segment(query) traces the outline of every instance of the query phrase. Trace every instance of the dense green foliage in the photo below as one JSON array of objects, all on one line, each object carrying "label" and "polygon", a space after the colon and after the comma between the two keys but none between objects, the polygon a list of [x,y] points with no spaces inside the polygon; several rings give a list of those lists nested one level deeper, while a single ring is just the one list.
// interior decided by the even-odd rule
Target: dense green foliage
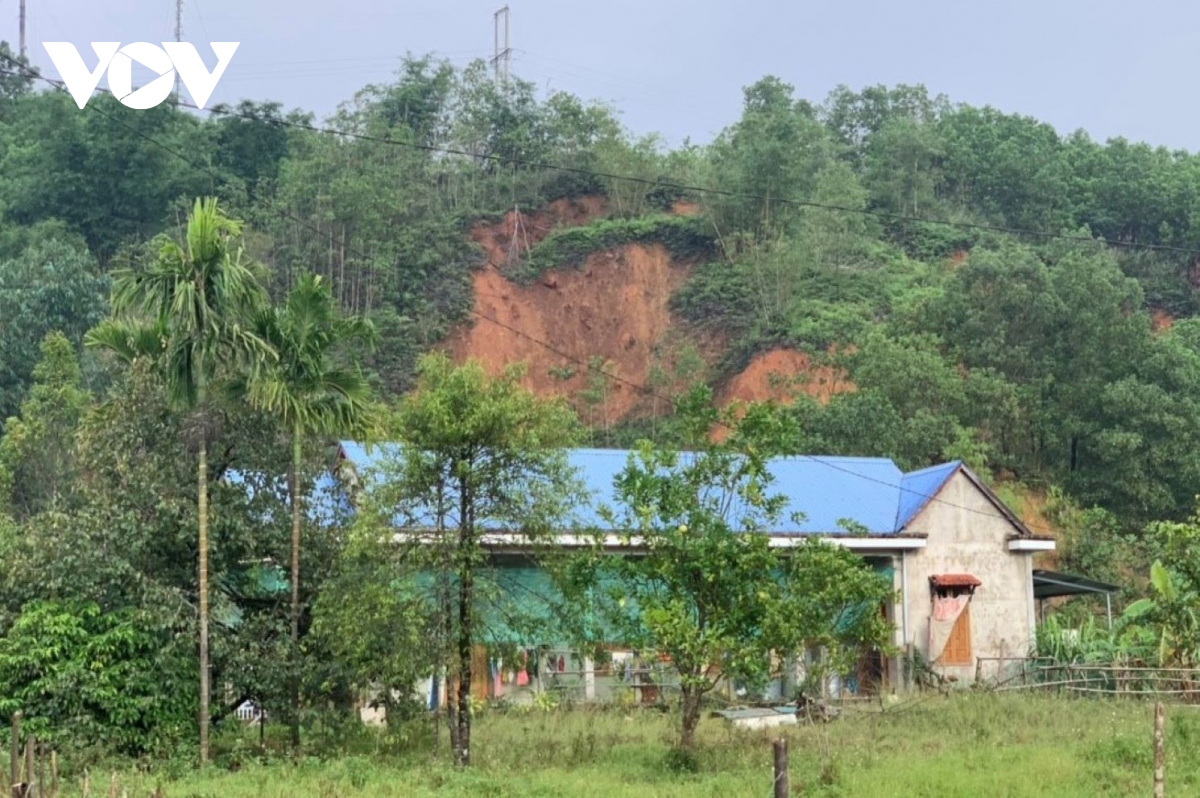
[{"label": "dense green foliage", "polygon": [[[713,411],[708,393],[700,389],[687,399],[680,423],[691,429],[697,447],[684,454],[643,441],[614,481],[618,509],[601,509],[607,528],[596,532],[595,545],[565,568],[565,593],[601,622],[596,642],[615,638],[642,652],[667,654],[679,674],[681,698],[680,750],[692,750],[704,697],[726,678],[757,687],[781,673],[772,667],[772,652],[820,652],[806,675],[811,689],[819,694],[826,673],[845,674],[865,649],[886,647],[889,629],[877,612],[867,610],[887,600],[892,588],[853,552],[814,540],[785,552],[771,547],[767,533],[778,528],[787,497],[773,493],[766,464],[778,441],[787,440],[786,424],[770,406],[755,406],[740,420]],[[623,530],[622,543],[632,555],[605,551],[605,537],[613,530]],[[733,432],[724,442],[706,442],[708,430],[718,421],[731,425]]]},{"label": "dense green foliage", "polygon": [[32,719],[31,730],[40,737],[62,744],[105,746],[127,754],[170,753],[173,737],[191,724],[195,696],[191,678],[180,679],[188,662],[190,646],[167,629],[155,628],[155,619],[131,610],[103,613],[96,604],[68,604],[35,601],[27,605],[18,619],[0,640],[0,711],[7,715],[19,710]]},{"label": "dense green foliage", "polygon": [[535,277],[547,269],[578,265],[590,254],[632,243],[662,244],[678,261],[689,261],[711,253],[714,245],[711,224],[703,218],[667,215],[650,215],[631,219],[604,220],[587,226],[564,228],[554,231],[531,249],[525,268],[528,277]]},{"label": "dense green foliage", "polygon": [[405,527],[428,530],[412,541],[410,559],[423,561],[437,581],[428,604],[435,619],[441,653],[431,664],[444,665],[456,686],[447,697],[454,763],[469,765],[472,709],[470,699],[474,647],[483,635],[477,594],[487,588],[481,573],[489,561],[483,535],[499,527],[532,544],[560,529],[580,492],[564,451],[577,439],[574,413],[560,400],[540,400],[518,384],[519,370],[511,370],[498,378],[490,378],[476,362],[456,368],[445,354],[430,354],[420,360],[418,387],[401,403],[393,430],[400,448],[385,455],[378,477],[381,486],[371,492],[381,511],[377,529],[385,536],[399,517]]},{"label": "dense green foliage", "polygon": [[[471,601],[437,605],[450,627],[411,622],[425,599],[391,589],[413,562],[380,564],[357,537],[304,520],[302,497],[330,461],[325,437],[363,428],[359,412],[372,397],[393,403],[416,384],[424,389],[402,406],[399,437],[434,454],[405,462],[390,510],[446,500],[447,473],[486,499],[451,526],[461,536],[434,550],[462,588],[482,562],[477,520],[547,524],[570,496],[564,485],[518,496],[500,489],[522,471],[552,470],[553,448],[574,439],[567,411],[549,411],[514,385],[421,357],[468,314],[472,270],[484,263],[470,227],[563,198],[601,195],[602,218],[543,232],[506,270],[523,280],[629,243],[658,244],[693,269],[671,304],[681,324],[650,371],[657,417],[615,430],[603,406],[612,383],[594,368],[582,397],[598,444],[654,438],[645,467],[667,464],[685,429],[670,400],[706,373],[694,343],[717,341],[724,349],[708,376],[718,383],[773,346],[796,347],[856,387],[821,402],[800,395],[773,443],[785,451],[890,456],[907,469],[960,458],[985,475],[1049,491],[1069,566],[1129,584],[1155,602],[1133,625],[1154,634],[1160,660],[1193,661],[1197,582],[1179,551],[1200,481],[1200,298],[1200,156],[1117,140],[1099,143],[1022,116],[952,103],[913,86],[836,89],[821,103],[798,98],[785,82],[768,77],[747,88],[743,112],[710,145],[672,150],[622,129],[612,110],[518,80],[497,87],[481,62],[461,70],[429,58],[408,58],[392,83],[366,87],[320,128],[308,114],[250,100],[203,117],[167,105],[135,112],[102,95],[81,112],[65,95],[9,72],[0,73],[0,422],[0,692],[48,728],[79,722],[81,745],[103,738],[131,751],[185,739],[178,706],[134,679],[135,713],[107,682],[81,670],[82,656],[113,663],[114,675],[154,671],[187,692],[203,658],[190,647],[209,617],[197,562],[212,570],[212,682],[279,712],[291,705],[298,682],[311,718],[330,705],[348,713],[354,687],[403,684],[421,670],[406,653],[450,664],[475,635]],[[370,322],[377,334],[361,380],[341,335],[346,317]],[[296,600],[254,576],[263,564],[295,562]],[[635,472],[625,487],[631,504],[641,502]],[[78,349],[84,338],[121,357]],[[288,296],[316,311],[289,314]],[[64,654],[55,640],[88,642]]]}]

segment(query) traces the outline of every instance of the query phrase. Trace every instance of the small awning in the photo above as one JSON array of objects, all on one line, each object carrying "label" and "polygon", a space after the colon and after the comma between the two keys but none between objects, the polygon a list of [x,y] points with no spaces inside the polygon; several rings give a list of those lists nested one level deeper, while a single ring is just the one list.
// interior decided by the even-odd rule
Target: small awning
[{"label": "small awning", "polygon": [[1033,570],[1032,577],[1035,600],[1064,596],[1087,594],[1112,594],[1121,591],[1120,586],[1104,583],[1074,574],[1042,570]]},{"label": "small awning", "polygon": [[970,574],[944,574],[930,576],[930,582],[936,588],[961,587],[977,587],[982,584],[981,580]]}]

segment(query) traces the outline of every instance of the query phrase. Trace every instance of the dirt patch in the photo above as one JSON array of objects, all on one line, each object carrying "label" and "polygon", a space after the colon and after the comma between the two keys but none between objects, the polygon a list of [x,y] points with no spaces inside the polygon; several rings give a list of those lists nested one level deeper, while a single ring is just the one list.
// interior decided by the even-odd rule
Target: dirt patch
[{"label": "dirt patch", "polygon": [[[852,391],[856,388],[842,370],[830,365],[812,363],[812,359],[808,354],[785,348],[777,348],[757,355],[745,369],[728,381],[717,394],[717,401],[722,407],[737,402],[747,403],[772,401],[788,405],[799,395],[808,395],[824,405],[836,394]],[[724,439],[729,432],[725,427],[715,426],[711,432],[713,439],[719,441]]]},{"label": "dirt patch", "polygon": [[777,348],[756,356],[744,370],[730,380],[717,396],[720,404],[725,405],[734,401],[751,402],[774,401],[789,404],[797,394],[807,395],[825,404],[835,394],[854,390],[854,386],[841,369],[822,364],[813,365],[808,354],[785,348]]},{"label": "dirt patch", "polygon": [[[676,323],[667,307],[672,293],[686,281],[688,267],[674,263],[664,246],[634,244],[590,255],[580,267],[547,272],[537,284],[521,285],[511,281],[495,267],[487,266],[473,276],[476,315],[472,324],[454,332],[445,346],[456,360],[476,359],[492,374],[500,374],[507,365],[523,361],[527,366],[523,385],[540,395],[564,395],[570,397],[586,422],[611,424],[642,410],[650,412],[653,399],[633,386],[649,383],[657,346]],[[599,389],[588,377],[588,368],[579,364],[597,356],[609,365],[604,369],[628,382],[603,378]],[[590,404],[580,394],[595,388],[597,396]]]},{"label": "dirt patch", "polygon": [[701,206],[697,203],[684,200],[676,200],[672,206],[672,214],[683,216],[693,216],[701,213]]},{"label": "dirt patch", "polygon": [[606,198],[602,196],[587,196],[575,199],[559,199],[537,210],[525,210],[515,209],[506,213],[500,222],[476,224],[470,231],[470,238],[484,249],[487,263],[499,267],[504,268],[526,257],[530,249],[558,227],[582,226],[605,215],[608,211]]},{"label": "dirt patch", "polygon": [[1158,308],[1153,308],[1151,312],[1152,327],[1153,331],[1158,332],[1169,330],[1172,326],[1175,320],[1174,316],[1168,312]]}]

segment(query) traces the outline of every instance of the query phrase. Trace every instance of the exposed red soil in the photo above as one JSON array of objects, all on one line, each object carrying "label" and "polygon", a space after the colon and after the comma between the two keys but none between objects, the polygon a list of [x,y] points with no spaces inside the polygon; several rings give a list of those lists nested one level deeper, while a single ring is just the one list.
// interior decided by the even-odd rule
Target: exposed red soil
[{"label": "exposed red soil", "polygon": [[667,302],[687,277],[688,267],[674,263],[666,249],[659,245],[646,246],[634,244],[590,255],[580,267],[547,272],[537,284],[519,286],[491,265],[473,275],[476,314],[471,325],[453,332],[446,346],[456,360],[476,359],[492,374],[500,374],[507,365],[524,361],[527,367],[523,385],[540,395],[567,395],[580,405],[579,392],[588,389],[587,368],[576,363],[598,356],[608,363],[605,370],[622,380],[607,380],[607,396],[584,414],[585,420],[598,415],[610,423],[619,421],[653,399],[630,384],[647,385],[654,360],[653,350],[675,325]]},{"label": "exposed red soil", "polygon": [[[675,263],[663,246],[633,244],[591,254],[579,267],[547,271],[536,284],[520,285],[505,275],[514,254],[518,260],[556,227],[584,225],[609,212],[603,197],[586,197],[574,200],[559,200],[535,211],[510,211],[498,222],[477,224],[470,237],[484,249],[487,264],[472,276],[476,310],[471,323],[454,331],[444,345],[456,361],[477,360],[493,375],[514,363],[526,363],[523,385],[541,396],[569,396],[585,420],[594,423],[612,423],[665,410],[665,403],[635,386],[648,386],[655,364],[670,372],[679,340],[692,344],[708,365],[722,357],[729,343],[721,332],[698,333],[670,314],[669,299],[688,277],[690,264]],[[823,403],[838,393],[855,390],[843,372],[833,366],[813,363],[809,355],[784,347],[758,354],[742,372],[726,382],[717,393],[718,403],[768,401],[790,402],[798,395],[808,395]],[[620,379],[609,379],[599,401],[589,405],[581,395],[592,385],[585,363],[597,356],[605,361],[605,370]],[[701,211],[697,204],[679,200],[672,209],[675,214],[688,215]],[[666,394],[682,386],[659,386],[653,391]]]},{"label": "exposed red soil", "polygon": [[[717,395],[718,404],[723,407],[736,402],[744,403],[773,401],[782,404],[791,404],[798,395],[808,395],[824,405],[836,394],[856,390],[842,369],[826,364],[813,364],[809,354],[786,348],[777,348],[757,355],[745,369],[727,382]],[[711,431],[713,439],[719,441],[726,437],[728,430],[720,425]]]},{"label": "exposed red soil", "polygon": [[785,348],[778,348],[757,355],[743,371],[731,379],[718,394],[720,404],[725,405],[735,401],[748,402],[776,401],[789,404],[797,394],[807,395],[825,404],[835,394],[854,390],[854,386],[841,369],[825,364],[813,365],[808,354]]},{"label": "exposed red soil", "polygon": [[510,252],[522,257],[528,253],[528,249],[542,240],[557,227],[582,226],[608,213],[605,197],[600,196],[587,196],[576,199],[559,199],[535,211],[515,209],[506,213],[504,219],[497,223],[483,223],[473,226],[469,236],[484,249],[487,263],[500,267],[508,265]]},{"label": "exposed red soil", "polygon": [[701,210],[700,204],[684,200],[678,200],[673,203],[672,212],[677,215],[684,216],[692,216],[698,214]]},{"label": "exposed red soil", "polygon": [[1174,316],[1162,309],[1154,308],[1151,312],[1152,328],[1155,332],[1159,332],[1169,330],[1172,326],[1175,320]]}]

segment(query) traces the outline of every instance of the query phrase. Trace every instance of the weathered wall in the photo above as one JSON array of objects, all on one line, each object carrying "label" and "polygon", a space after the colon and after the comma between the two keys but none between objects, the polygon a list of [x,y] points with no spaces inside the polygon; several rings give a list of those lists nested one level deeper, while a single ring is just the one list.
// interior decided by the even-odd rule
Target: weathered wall
[{"label": "weathered wall", "polygon": [[[1017,531],[965,475],[959,472],[952,477],[935,499],[928,504],[910,525],[910,532],[928,535],[926,547],[907,555],[908,611],[910,638],[916,650],[928,657],[929,620],[933,605],[928,577],[939,574],[970,573],[982,581],[970,603],[973,657],[1020,657],[1029,654],[1034,637],[1030,554],[1008,552],[1008,539]],[[971,665],[958,667],[934,666],[938,672],[965,682],[975,679],[975,664],[973,660]],[[989,663],[984,676],[990,675],[995,666]]]}]

